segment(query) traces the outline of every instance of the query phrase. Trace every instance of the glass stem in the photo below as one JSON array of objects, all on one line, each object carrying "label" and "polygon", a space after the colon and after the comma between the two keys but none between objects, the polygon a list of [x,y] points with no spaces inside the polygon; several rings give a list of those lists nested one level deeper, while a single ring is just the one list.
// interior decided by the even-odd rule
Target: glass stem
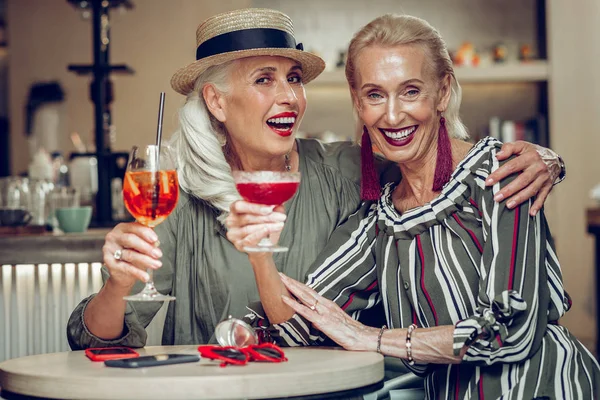
[{"label": "glass stem", "polygon": [[146,271],[149,277],[149,278],[145,285],[145,290],[156,290],[154,285],[153,278],[153,271],[155,271],[151,268],[148,268]]},{"label": "glass stem", "polygon": [[[146,271],[149,277],[145,285],[144,291],[147,292],[151,291],[155,293],[156,289],[153,280],[153,271],[155,271],[151,268],[147,268]],[[153,225],[149,225],[149,226],[154,232],[154,227]]]},{"label": "glass stem", "polygon": [[265,237],[260,240],[258,244],[259,247],[272,247],[274,246],[270,239],[267,237]]}]

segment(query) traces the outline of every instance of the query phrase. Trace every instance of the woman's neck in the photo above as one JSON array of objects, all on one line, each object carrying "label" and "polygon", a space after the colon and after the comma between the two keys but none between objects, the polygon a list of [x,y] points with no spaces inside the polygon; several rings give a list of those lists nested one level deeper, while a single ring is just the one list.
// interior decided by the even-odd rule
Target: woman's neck
[{"label": "woman's neck", "polygon": [[298,167],[298,155],[296,149],[296,144],[294,141],[294,145],[290,152],[285,154],[268,157],[253,155],[243,151],[237,151],[233,148],[227,148],[228,145],[225,146],[224,151],[232,170],[255,171],[269,171],[284,172],[289,170],[293,172],[297,171]]},{"label": "woman's neck", "polygon": [[[392,195],[392,200],[396,208],[401,212],[403,212],[411,208],[422,206],[437,197],[440,192],[433,191],[433,187],[437,157],[437,148],[423,158],[410,163],[404,163],[398,164],[402,174],[402,179]],[[453,170],[466,155],[472,146],[470,143],[455,139],[451,139],[453,164]]]},{"label": "woman's neck", "polygon": [[437,195],[432,190],[434,179],[437,154],[437,148],[433,149],[420,159],[409,162],[400,163],[399,166],[402,175],[402,179],[398,186],[395,190],[393,196],[395,202],[396,199],[404,201],[410,199],[410,203],[421,204],[425,204]]}]

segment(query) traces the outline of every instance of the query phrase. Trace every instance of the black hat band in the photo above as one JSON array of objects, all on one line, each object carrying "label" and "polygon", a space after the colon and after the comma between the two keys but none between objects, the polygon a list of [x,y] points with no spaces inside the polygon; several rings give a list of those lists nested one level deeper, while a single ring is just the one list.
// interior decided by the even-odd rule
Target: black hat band
[{"label": "black hat band", "polygon": [[219,54],[243,50],[267,48],[283,48],[303,50],[303,43],[296,44],[295,38],[290,34],[282,30],[269,28],[253,28],[229,32],[212,38],[199,45],[196,52],[196,60]]}]

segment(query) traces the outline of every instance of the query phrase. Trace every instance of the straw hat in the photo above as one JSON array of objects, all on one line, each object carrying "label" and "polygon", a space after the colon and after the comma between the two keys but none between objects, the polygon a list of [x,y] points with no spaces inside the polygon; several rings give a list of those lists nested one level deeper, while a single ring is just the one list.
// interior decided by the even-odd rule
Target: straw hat
[{"label": "straw hat", "polygon": [[171,79],[171,85],[174,90],[182,94],[186,95],[193,90],[196,79],[209,67],[237,59],[254,56],[281,56],[295,60],[302,66],[304,83],[308,83],[319,75],[323,71],[325,64],[321,58],[313,54],[304,51],[301,43],[297,44],[294,37],[293,22],[286,14],[270,9],[251,8],[222,13],[211,17],[198,26],[196,33],[196,39],[197,49],[195,62],[177,71]]}]

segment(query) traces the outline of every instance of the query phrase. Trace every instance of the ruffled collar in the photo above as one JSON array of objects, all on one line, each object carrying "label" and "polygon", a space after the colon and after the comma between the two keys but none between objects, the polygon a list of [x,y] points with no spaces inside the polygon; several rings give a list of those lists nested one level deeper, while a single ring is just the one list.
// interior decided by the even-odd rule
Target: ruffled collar
[{"label": "ruffled collar", "polygon": [[455,212],[462,209],[462,205],[470,199],[471,189],[465,180],[472,175],[473,167],[480,160],[482,156],[489,153],[491,147],[498,147],[502,144],[494,138],[487,137],[475,144],[462,161],[458,165],[454,171],[449,182],[444,186],[440,194],[430,202],[400,214],[395,208],[392,201],[392,194],[399,182],[387,183],[382,190],[381,196],[378,202],[378,219],[377,223],[379,230],[398,239],[411,239],[427,230],[432,226],[439,224]]}]

